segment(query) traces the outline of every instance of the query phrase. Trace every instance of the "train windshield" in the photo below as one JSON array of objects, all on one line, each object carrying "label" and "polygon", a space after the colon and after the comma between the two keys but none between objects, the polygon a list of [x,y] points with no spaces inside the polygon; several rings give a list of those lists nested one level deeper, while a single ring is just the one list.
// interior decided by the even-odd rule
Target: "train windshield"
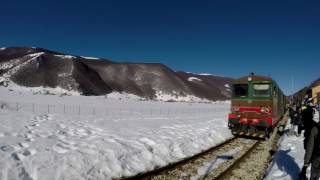
[{"label": "train windshield", "polygon": [[253,96],[258,97],[269,97],[270,95],[270,84],[253,84]]},{"label": "train windshield", "polygon": [[236,97],[247,97],[248,93],[248,84],[234,84],[233,87],[233,96]]}]

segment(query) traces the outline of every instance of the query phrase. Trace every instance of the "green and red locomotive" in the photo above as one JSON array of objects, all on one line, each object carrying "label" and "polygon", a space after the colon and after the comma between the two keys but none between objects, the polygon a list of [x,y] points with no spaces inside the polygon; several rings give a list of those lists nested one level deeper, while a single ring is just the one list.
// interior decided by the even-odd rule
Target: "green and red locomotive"
[{"label": "green and red locomotive", "polygon": [[285,96],[277,84],[272,78],[263,76],[249,75],[251,76],[242,77],[233,81],[232,88],[231,113],[229,114],[228,121],[228,126],[232,133],[236,135],[242,135],[262,138],[267,137],[283,116],[285,112],[286,100]]}]

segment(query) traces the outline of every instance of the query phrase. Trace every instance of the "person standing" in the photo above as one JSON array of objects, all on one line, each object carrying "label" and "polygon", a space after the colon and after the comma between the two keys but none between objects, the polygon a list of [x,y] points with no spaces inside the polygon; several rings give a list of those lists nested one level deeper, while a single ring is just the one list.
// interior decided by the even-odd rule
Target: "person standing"
[{"label": "person standing", "polygon": [[304,149],[306,149],[308,140],[309,137],[312,129],[316,124],[317,123],[313,120],[314,110],[311,101],[306,101],[306,104],[302,107],[301,118],[304,128]]},{"label": "person standing", "polygon": [[296,112],[296,121],[298,128],[298,135],[296,136],[300,136],[303,129],[303,124],[301,118],[301,107],[299,106],[297,106],[296,110],[295,114]]},{"label": "person standing", "polygon": [[295,112],[294,105],[291,105],[289,108],[290,126],[289,135],[293,135],[295,131]]},{"label": "person standing", "polygon": [[320,137],[319,122],[317,125],[313,127],[310,133],[306,147],[306,150],[304,158],[304,165],[301,171],[300,175],[300,179],[306,179],[306,171],[309,165],[311,164],[311,173],[310,180],[318,180],[320,177]]}]

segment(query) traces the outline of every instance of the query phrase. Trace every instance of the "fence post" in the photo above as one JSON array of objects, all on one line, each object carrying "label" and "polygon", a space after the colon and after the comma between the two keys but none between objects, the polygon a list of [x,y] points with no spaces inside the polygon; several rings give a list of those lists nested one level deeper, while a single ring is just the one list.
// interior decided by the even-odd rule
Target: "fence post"
[{"label": "fence post", "polygon": [[78,115],[80,115],[80,106],[78,106]]},{"label": "fence post", "polygon": [[35,110],[35,104],[33,102],[32,107],[32,111],[34,114]]},{"label": "fence post", "polygon": [[16,103],[16,111],[19,111],[19,105],[20,104]]},{"label": "fence post", "polygon": [[93,107],[93,115],[95,115],[95,107]]},{"label": "fence post", "polygon": [[107,117],[108,113],[108,108],[106,108],[105,110],[105,114]]},{"label": "fence post", "polygon": [[64,115],[66,112],[66,108],[64,103],[63,110]]},{"label": "fence post", "polygon": [[50,112],[50,105],[48,103],[48,115]]}]

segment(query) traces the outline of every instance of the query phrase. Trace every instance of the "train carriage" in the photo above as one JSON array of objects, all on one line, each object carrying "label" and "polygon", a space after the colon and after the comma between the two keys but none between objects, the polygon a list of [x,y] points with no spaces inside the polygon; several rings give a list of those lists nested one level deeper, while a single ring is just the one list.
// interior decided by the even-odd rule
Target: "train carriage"
[{"label": "train carriage", "polygon": [[232,90],[231,111],[228,118],[228,126],[232,133],[236,135],[241,135],[264,138],[264,137],[268,136],[273,129],[278,123],[284,114],[285,112],[286,98],[285,96],[277,84],[272,78],[263,76],[250,75],[234,80],[232,84]]}]

